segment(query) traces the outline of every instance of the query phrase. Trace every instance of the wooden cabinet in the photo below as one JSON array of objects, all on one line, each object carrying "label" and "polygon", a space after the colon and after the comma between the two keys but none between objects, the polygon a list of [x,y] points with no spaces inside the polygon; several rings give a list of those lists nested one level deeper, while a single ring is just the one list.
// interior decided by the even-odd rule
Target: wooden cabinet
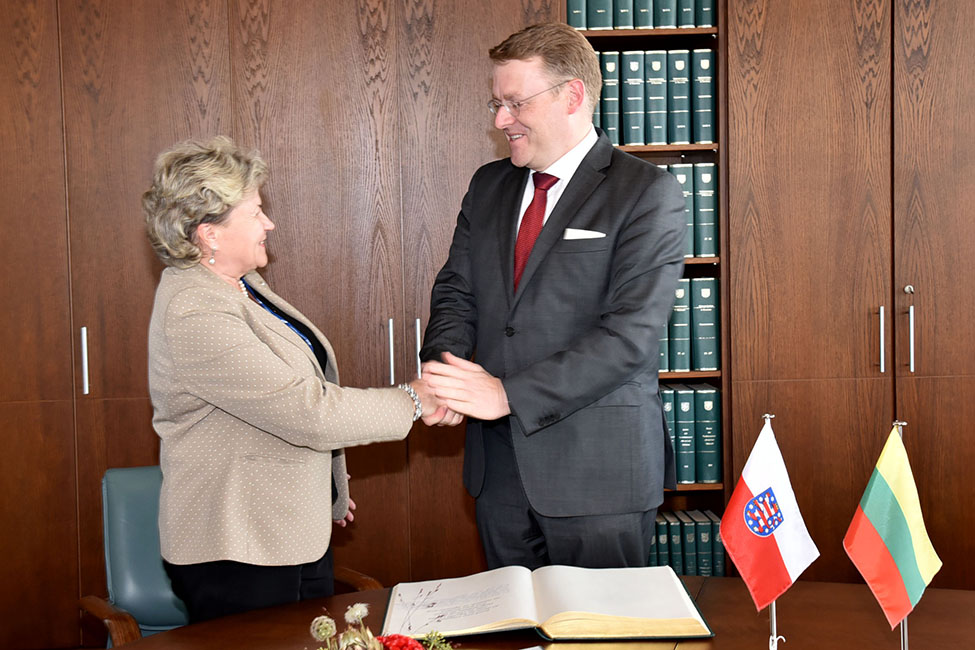
[{"label": "wooden cabinet", "polygon": [[[840,544],[894,419],[906,420],[905,437],[931,539],[948,568],[933,583],[945,587],[975,587],[975,565],[964,548],[975,526],[973,515],[946,505],[970,491],[962,479],[974,459],[968,432],[975,387],[969,365],[975,302],[964,278],[973,277],[972,246],[975,228],[964,213],[974,194],[966,174],[975,161],[970,149],[973,123],[966,108],[975,97],[975,87],[964,63],[974,53],[959,31],[975,17],[975,8],[960,0],[895,3],[885,0],[852,3],[731,0],[728,10],[729,287],[731,305],[734,472],[739,473],[761,426],[761,413],[776,413],[775,429],[804,518],[822,556],[804,574],[808,578],[857,581],[859,576]],[[908,368],[912,343],[908,309],[914,305],[914,372]]]}]

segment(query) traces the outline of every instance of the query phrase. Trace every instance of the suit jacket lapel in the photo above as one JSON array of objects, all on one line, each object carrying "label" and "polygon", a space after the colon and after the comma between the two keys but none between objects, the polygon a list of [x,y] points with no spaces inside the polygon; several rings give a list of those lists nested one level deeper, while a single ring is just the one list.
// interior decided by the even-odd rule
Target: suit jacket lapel
[{"label": "suit jacket lapel", "polygon": [[512,182],[501,182],[503,193],[499,202],[498,223],[498,249],[500,257],[501,274],[503,286],[509,289],[505,294],[509,302],[512,294],[514,265],[514,252],[517,235],[518,216],[525,187],[530,177],[530,170],[512,167]]},{"label": "suit jacket lapel", "polygon": [[[561,238],[566,227],[579,212],[579,208],[605,178],[604,170],[609,164],[612,152],[612,146],[606,136],[600,136],[596,143],[579,165],[545,224],[535,243],[525,266],[513,306],[530,282],[532,277],[552,248]],[[513,244],[511,256],[513,266]]]}]

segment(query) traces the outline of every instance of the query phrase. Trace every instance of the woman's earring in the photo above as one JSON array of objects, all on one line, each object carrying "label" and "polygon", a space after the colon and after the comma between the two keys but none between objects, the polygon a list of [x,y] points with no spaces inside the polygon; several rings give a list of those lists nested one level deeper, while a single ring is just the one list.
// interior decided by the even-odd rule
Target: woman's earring
[{"label": "woman's earring", "polygon": [[211,254],[208,260],[209,265],[214,265],[215,263],[214,253],[215,255],[215,249],[211,249]]}]

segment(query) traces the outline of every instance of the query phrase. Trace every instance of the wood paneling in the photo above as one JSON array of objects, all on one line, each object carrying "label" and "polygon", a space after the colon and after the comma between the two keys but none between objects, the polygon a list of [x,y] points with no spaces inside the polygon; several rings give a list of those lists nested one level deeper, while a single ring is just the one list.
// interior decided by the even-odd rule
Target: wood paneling
[{"label": "wood paneling", "polygon": [[64,187],[64,171],[56,7],[53,1],[38,0],[11,4],[0,13],[0,73],[0,140],[3,152],[0,163],[0,237],[5,249],[4,277],[0,287],[0,328],[4,342],[4,358],[0,366],[0,401],[71,399],[71,359]]},{"label": "wood paneling", "polygon": [[0,545],[0,647],[11,648],[36,647],[74,647],[79,641],[77,605],[78,565],[72,404],[70,400],[41,402],[0,403],[0,428],[4,441],[4,450],[0,458],[0,518],[3,529]]},{"label": "wood paneling", "polygon": [[[277,229],[268,238],[272,261],[266,273],[270,284],[320,327],[335,347],[343,386],[389,385],[388,318],[402,324],[402,258],[396,79],[398,1],[372,0],[342,3],[300,2],[279,3],[267,1],[231,2],[231,41],[233,78],[234,134],[238,141],[259,147],[272,169],[264,196]],[[336,558],[389,584],[409,578],[409,543],[390,543],[390,534],[406,539],[408,491],[405,442],[348,449],[352,496],[359,506],[354,526],[335,535]]]},{"label": "wood paneling", "polygon": [[155,155],[178,140],[220,133],[229,129],[227,28],[225,3],[202,0],[157,0],[134,3],[105,0],[64,0],[61,4],[61,36],[67,154],[72,287],[74,326],[88,326],[91,398],[143,397],[147,396],[146,336],[155,287],[161,267],[147,243],[141,209],[141,194],[148,188]]},{"label": "wood paneling", "polygon": [[[865,0],[858,2],[743,0],[729,3],[728,216],[731,286],[731,364],[736,380],[879,376],[879,307],[890,302],[890,6],[885,0]],[[892,332],[888,317],[887,340]]]},{"label": "wood paneling", "polygon": [[772,424],[806,527],[822,555],[801,575],[809,580],[857,581],[859,573],[846,556],[841,543],[890,429],[890,417],[880,415],[892,412],[893,406],[888,380],[877,378],[853,380],[834,379],[784,382],[734,382],[733,420],[736,424],[732,440],[735,474],[739,475],[763,425],[762,414],[775,413]]},{"label": "wood paneling", "polygon": [[[975,4],[963,0],[907,1],[895,2],[894,187],[894,303],[896,307],[897,415],[908,423],[903,437],[917,482],[928,532],[945,566],[933,582],[941,587],[975,588],[975,564],[972,560],[970,541],[975,533],[975,512],[965,505],[973,492],[969,479],[975,456],[972,424],[975,413],[975,375],[971,342],[975,339],[975,295],[970,286],[975,273],[975,222],[971,214],[975,199],[975,120],[970,109],[975,101],[975,85],[969,69],[975,50],[966,28],[975,20]],[[915,309],[915,371],[908,369],[910,334],[907,311],[912,304]],[[915,294],[905,294],[904,286],[913,285]]]}]

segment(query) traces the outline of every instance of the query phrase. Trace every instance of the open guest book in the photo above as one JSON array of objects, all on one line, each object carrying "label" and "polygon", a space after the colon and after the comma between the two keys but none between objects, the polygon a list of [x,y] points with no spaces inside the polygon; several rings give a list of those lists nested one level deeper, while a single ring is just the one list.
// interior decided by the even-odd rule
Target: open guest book
[{"label": "open guest book", "polygon": [[555,565],[531,571],[521,566],[509,566],[464,577],[399,584],[392,588],[382,634],[400,634],[417,637],[436,630],[446,637],[531,628],[550,640],[685,638],[709,637],[713,634],[680,580],[669,566],[640,568],[590,569]]}]

